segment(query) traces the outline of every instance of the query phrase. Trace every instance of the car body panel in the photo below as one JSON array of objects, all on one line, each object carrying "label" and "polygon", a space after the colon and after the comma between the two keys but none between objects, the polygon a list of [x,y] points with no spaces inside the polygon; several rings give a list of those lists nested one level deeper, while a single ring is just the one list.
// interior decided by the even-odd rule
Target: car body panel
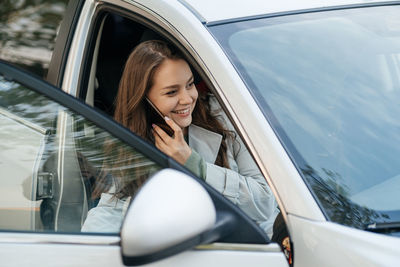
[{"label": "car body panel", "polygon": [[264,1],[252,0],[246,1],[245,6],[241,0],[228,1],[230,0],[222,1],[217,1],[207,0],[203,1],[189,0],[183,0],[180,2],[183,2],[198,13],[201,18],[203,18],[205,23],[236,19],[245,17],[249,17],[272,14],[278,13],[293,12],[314,9],[332,8],[332,7],[349,5],[366,4],[380,2],[385,2],[387,1],[363,0],[339,0],[323,1],[313,0],[299,1],[295,0],[273,1]]},{"label": "car body panel", "polygon": [[294,256],[295,262],[295,266],[398,266],[400,248],[400,238],[354,229],[331,222],[318,222],[305,219],[297,216],[289,215],[288,218],[292,228],[297,229],[291,234],[292,241],[295,245]]},{"label": "car body panel", "polygon": [[[59,266],[126,266],[122,263],[121,254],[121,249],[119,244],[120,236],[104,236],[53,234],[29,234],[29,237],[24,233],[0,233],[0,254],[3,263],[13,263],[5,266],[55,266],[55,262]],[[288,266],[286,261],[277,244],[262,245],[218,244],[214,244],[206,246],[202,246],[162,260],[145,265],[157,267],[192,266],[196,267],[207,266],[213,267],[224,266],[242,266],[251,262],[251,266],[265,266],[266,263],[270,266]],[[37,255],[43,255],[45,252],[45,258]],[[24,257],[17,257],[23,253]]]},{"label": "car body panel", "polygon": [[[61,244],[47,243],[43,244],[5,243],[0,243],[2,263],[11,263],[3,266],[86,266],[124,266],[121,259],[119,246],[115,245],[111,246],[95,245],[69,244]],[[39,257],[38,255],[43,255]]]}]

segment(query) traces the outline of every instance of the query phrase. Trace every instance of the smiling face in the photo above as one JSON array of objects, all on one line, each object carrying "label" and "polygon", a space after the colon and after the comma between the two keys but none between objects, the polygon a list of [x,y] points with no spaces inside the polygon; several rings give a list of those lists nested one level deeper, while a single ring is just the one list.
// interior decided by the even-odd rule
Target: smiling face
[{"label": "smiling face", "polygon": [[153,78],[153,84],[148,93],[147,96],[152,103],[159,109],[164,116],[168,116],[170,118],[179,126],[184,130],[192,123],[192,114],[198,97],[198,93],[194,83],[193,75],[188,64],[183,59],[165,59],[155,72]]}]

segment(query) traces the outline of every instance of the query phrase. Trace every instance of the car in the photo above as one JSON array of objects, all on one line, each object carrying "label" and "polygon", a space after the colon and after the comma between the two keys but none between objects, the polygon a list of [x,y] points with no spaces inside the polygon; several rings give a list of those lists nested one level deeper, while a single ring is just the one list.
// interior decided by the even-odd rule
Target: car
[{"label": "car", "polygon": [[[0,248],[1,266],[141,266],[365,266],[397,266],[400,259],[400,168],[399,155],[400,49],[400,1],[331,0],[327,1],[272,1],[116,0],[40,0],[36,1],[5,1],[0,18],[0,170]],[[125,60],[136,44],[152,39],[161,39],[173,44],[184,54],[194,71],[198,88],[214,96],[267,181],[279,206],[280,214],[274,223],[274,236],[270,236],[242,210],[217,190],[153,146],[113,120],[113,105]],[[102,168],[111,161],[134,176],[135,171],[156,171],[126,206],[126,214],[119,232],[82,232],[81,228],[90,209],[96,207],[98,199],[91,197]],[[110,145],[119,152],[114,154],[104,149]],[[125,155],[120,163],[118,153]]]}]

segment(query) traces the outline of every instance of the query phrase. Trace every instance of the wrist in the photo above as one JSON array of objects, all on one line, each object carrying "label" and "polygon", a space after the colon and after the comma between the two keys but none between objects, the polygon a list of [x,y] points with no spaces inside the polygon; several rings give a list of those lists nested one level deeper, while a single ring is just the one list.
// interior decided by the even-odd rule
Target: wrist
[{"label": "wrist", "polygon": [[190,157],[192,153],[192,149],[190,147],[186,152],[184,158],[183,156],[182,162],[179,162],[183,165],[184,165]]}]

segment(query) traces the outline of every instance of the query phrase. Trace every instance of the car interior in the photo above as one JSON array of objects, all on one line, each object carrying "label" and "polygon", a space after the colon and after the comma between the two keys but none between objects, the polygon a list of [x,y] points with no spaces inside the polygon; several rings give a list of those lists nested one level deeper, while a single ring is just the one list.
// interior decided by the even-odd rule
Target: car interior
[{"label": "car interior", "polygon": [[163,39],[160,35],[140,24],[122,16],[115,14],[109,13],[103,16],[98,28],[98,34],[93,45],[94,49],[89,60],[91,67],[89,72],[88,82],[87,90],[80,90],[80,96],[87,103],[102,110],[112,117],[114,110],[114,102],[118,89],[119,83],[123,70],[125,62],[131,52],[138,44],[147,40],[156,39]]}]

